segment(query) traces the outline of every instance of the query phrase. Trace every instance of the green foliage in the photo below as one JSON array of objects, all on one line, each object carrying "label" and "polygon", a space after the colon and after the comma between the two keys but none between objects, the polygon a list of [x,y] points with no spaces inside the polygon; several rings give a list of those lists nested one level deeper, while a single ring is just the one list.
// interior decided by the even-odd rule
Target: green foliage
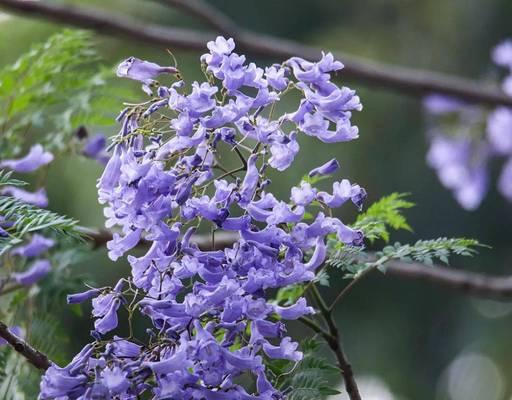
[{"label": "green foliage", "polygon": [[13,246],[20,243],[24,235],[28,233],[45,230],[49,230],[59,235],[73,238],[78,240],[82,240],[82,232],[78,229],[76,220],[63,216],[51,211],[43,209],[37,207],[23,202],[13,197],[5,196],[0,196],[0,214],[8,221],[14,221],[13,225],[7,229],[9,236],[4,238],[0,238],[0,255],[4,253]]},{"label": "green foliage", "polygon": [[387,246],[378,254],[387,259],[399,259],[403,261],[413,261],[431,265],[437,260],[447,264],[450,255],[472,256],[477,252],[476,247],[482,246],[479,242],[473,239],[459,238],[440,238],[432,240],[418,240],[414,245],[396,243],[391,246]]},{"label": "green foliage", "polygon": [[[67,337],[63,333],[57,318],[46,313],[39,316],[35,316],[30,325],[30,330],[27,337],[27,341],[35,348],[47,355],[49,359],[58,364],[63,365],[66,361],[65,345],[68,341]],[[20,366],[18,390],[24,393],[26,399],[36,399],[39,393],[40,372],[29,366],[24,363]]]},{"label": "green foliage", "polygon": [[[66,301],[66,295],[70,293],[79,292],[84,290],[84,282],[94,283],[90,276],[81,273],[77,274],[72,267],[85,260],[90,254],[90,247],[85,243],[79,244],[72,242],[65,249],[60,249],[52,254],[50,258],[52,266],[53,267],[51,273],[38,283],[40,290],[37,295],[37,300],[38,306],[42,311],[51,313],[55,309],[64,305],[68,308]],[[74,308],[74,312],[80,312],[80,306]],[[61,248],[65,244],[61,243]]]},{"label": "green foliage", "polygon": [[355,224],[354,228],[362,230],[366,238],[372,242],[378,239],[382,239],[387,242],[390,237],[389,227],[395,230],[405,229],[410,231],[412,230],[407,221],[401,212],[405,209],[412,208],[415,204],[405,199],[408,195],[403,193],[393,193],[390,195],[382,198],[370,206],[367,211],[359,215]]},{"label": "green foliage", "polygon": [[0,170],[0,186],[23,186],[27,185],[27,183],[23,181],[17,179],[11,178],[12,174],[12,171],[5,172],[4,170]]},{"label": "green foliage", "polygon": [[98,90],[104,83],[105,72],[99,73],[93,64],[98,58],[92,46],[91,34],[83,31],[67,30],[49,38],[45,43],[36,45],[13,64],[0,71],[0,145],[1,157],[5,158],[17,155],[22,151],[25,140],[34,141],[33,134],[41,134],[37,141],[43,143],[48,150],[62,150],[68,143],[73,130],[78,124],[78,120],[82,124],[97,115],[101,117],[102,113],[94,107],[94,102],[106,96],[99,96]]},{"label": "green foliage", "polygon": [[[78,31],[65,31],[48,39],[45,43],[36,45],[13,65],[0,70],[0,159],[15,157],[24,154],[31,143],[41,143],[56,155],[73,152],[82,146],[73,135],[74,130],[80,125],[102,125],[113,122],[113,110],[118,109],[116,96],[121,91],[113,89],[107,97],[102,92],[106,79],[113,75],[111,68],[99,69],[90,33]],[[61,335],[58,320],[53,316],[63,312],[65,295],[83,289],[83,277],[72,275],[69,266],[81,261],[87,252],[85,244],[67,240],[71,238],[81,240],[84,233],[75,220],[23,202],[12,197],[0,195],[0,216],[14,224],[5,228],[9,236],[0,238],[0,256],[26,239],[26,235],[39,231],[58,240],[57,245],[44,256],[51,261],[52,271],[36,285],[29,290],[22,288],[2,295],[1,319],[23,327],[27,341],[61,365],[67,358],[66,338]],[[0,399],[37,398],[41,372],[31,367],[16,353],[6,346],[0,348]],[[27,183],[12,177],[12,172],[0,171],[0,186],[23,186]],[[24,270],[24,264],[22,260],[17,260],[15,270]],[[44,171],[39,176],[39,184],[45,178]]]},{"label": "green foliage", "polygon": [[0,347],[0,382],[3,382],[7,375],[7,365],[10,351],[10,347],[6,346],[2,346],[4,347]]},{"label": "green foliage", "polygon": [[[384,247],[382,251],[374,253],[368,252],[362,247],[353,247],[344,245],[335,238],[330,238],[328,243],[329,253],[327,264],[345,272],[344,277],[353,279],[369,268],[382,267],[390,260],[397,259],[408,262],[417,262],[432,265],[436,259],[447,264],[450,255],[472,256],[476,251],[476,247],[481,246],[476,240],[461,238],[440,238],[432,240],[420,240],[413,244],[407,244],[403,245],[399,243]],[[362,230],[370,241],[381,239],[387,242],[390,237],[389,227],[395,230],[401,229],[412,230],[405,218],[401,213],[402,210],[412,207],[413,203],[405,200],[406,194],[393,193],[372,204],[366,212],[360,215],[354,227]]]},{"label": "green foliage", "polygon": [[[339,369],[331,364],[323,357],[319,353],[321,350],[321,345],[316,339],[309,339],[301,342],[301,349],[304,354],[303,359],[293,367],[287,371],[281,367],[281,373],[277,375],[275,381],[276,387],[286,393],[289,400],[306,400],[323,399],[330,395],[335,395],[341,393],[333,387],[336,383],[340,373]],[[285,368],[290,366],[286,364]]]},{"label": "green foliage", "polygon": [[362,247],[346,246],[336,240],[331,239],[328,243],[329,252],[329,256],[327,260],[327,264],[341,270],[347,270],[360,260],[364,259],[366,256]]},{"label": "green foliage", "polygon": [[276,297],[275,299],[278,304],[281,304],[286,306],[290,305],[295,304],[298,298],[302,296],[304,292],[304,285],[298,284],[294,284],[296,285],[291,285],[281,288],[277,291]]}]

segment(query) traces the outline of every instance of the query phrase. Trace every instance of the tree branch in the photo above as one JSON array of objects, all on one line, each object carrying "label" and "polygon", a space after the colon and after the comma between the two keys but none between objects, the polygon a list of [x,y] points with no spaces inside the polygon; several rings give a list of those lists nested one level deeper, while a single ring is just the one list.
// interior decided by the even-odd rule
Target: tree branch
[{"label": "tree branch", "polygon": [[[0,8],[13,12],[66,24],[94,30],[100,33],[129,38],[156,45],[189,50],[203,50],[207,41],[212,39],[212,35],[188,29],[170,28],[147,23],[143,24],[134,19],[106,13],[102,11],[70,6],[65,6],[36,1],[0,0]],[[497,89],[468,80],[437,73],[377,63],[336,51],[335,56],[345,63],[344,78],[351,78],[366,84],[396,91],[405,94],[419,96],[435,93],[456,97],[466,101],[485,104],[490,106],[503,105],[512,106],[512,98]],[[251,54],[281,59],[297,56],[312,60],[319,59],[320,51],[312,47],[305,46],[293,41],[273,37],[244,30],[238,30],[235,36],[240,49]],[[166,2],[202,18],[219,31],[233,29],[230,20],[217,11],[211,15],[203,9],[204,3],[172,0]]]},{"label": "tree branch", "polygon": [[[396,260],[388,260],[385,265],[386,275],[395,276],[401,278],[428,281],[440,286],[474,296],[493,299],[512,299],[512,275],[487,275],[438,266],[430,266],[418,263],[408,263]],[[95,248],[104,246],[112,237],[111,232],[103,230],[99,231],[84,228],[84,232],[89,236]],[[240,237],[236,234],[228,232],[217,232],[215,236],[215,249],[222,249],[231,245]],[[211,249],[211,239],[209,235],[196,235],[190,240],[204,250]],[[363,278],[375,268],[371,268],[360,277]],[[342,296],[347,293],[343,289]],[[349,284],[351,290],[354,285]],[[140,245],[146,245],[142,241]]]},{"label": "tree branch", "polygon": [[321,313],[328,327],[328,334],[323,335],[332,351],[334,352],[343,376],[346,390],[351,400],[361,400],[361,398],[352,367],[344,351],[341,341],[341,335],[332,315],[332,311],[328,308],[315,285],[313,283],[312,288],[312,293],[319,307]]},{"label": "tree branch", "polygon": [[4,339],[13,349],[24,357],[30,363],[37,368],[41,370],[45,370],[49,368],[52,364],[46,355],[39,351],[35,349],[27,343],[22,339],[10,332],[8,328],[4,323],[0,321],[0,337]]},{"label": "tree branch", "polygon": [[440,286],[462,292],[466,294],[481,297],[495,299],[512,299],[512,276],[508,275],[503,276],[491,275],[487,275],[437,266],[428,266],[417,263],[409,263],[398,261],[392,261],[386,268],[386,275],[390,275],[406,279],[412,279],[428,281]]},{"label": "tree branch", "polygon": [[172,7],[196,17],[205,22],[205,23],[216,31],[226,36],[237,37],[241,30],[233,20],[203,0],[152,0],[164,5]]}]

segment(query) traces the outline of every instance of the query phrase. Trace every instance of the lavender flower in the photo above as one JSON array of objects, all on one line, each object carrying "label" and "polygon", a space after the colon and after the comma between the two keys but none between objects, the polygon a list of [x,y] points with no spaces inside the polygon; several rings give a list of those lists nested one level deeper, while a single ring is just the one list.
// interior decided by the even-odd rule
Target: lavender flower
[{"label": "lavender flower", "polygon": [[18,283],[24,286],[30,286],[43,278],[50,272],[51,268],[50,262],[47,260],[36,260],[27,271],[12,274],[12,278]]},{"label": "lavender flower", "polygon": [[430,113],[436,115],[458,112],[463,108],[464,104],[461,100],[446,96],[442,95],[433,94],[425,97],[423,104],[426,110]]},{"label": "lavender flower", "polygon": [[117,76],[139,81],[148,84],[152,81],[159,75],[164,73],[171,74],[175,74],[178,72],[176,68],[167,66],[168,67],[163,67],[155,63],[142,60],[134,57],[131,57],[120,63],[117,69]]},{"label": "lavender flower", "polygon": [[12,159],[0,161],[0,168],[8,168],[16,172],[25,173],[32,172],[36,170],[40,167],[49,163],[54,159],[53,155],[49,152],[45,151],[40,143],[32,146],[29,152],[25,157],[18,159]]},{"label": "lavender flower", "polygon": [[444,185],[453,191],[457,200],[462,207],[468,210],[474,210],[480,203],[487,192],[488,184],[487,170],[488,148],[484,142],[474,143],[469,140],[464,138],[458,139],[450,139],[439,136],[433,139],[431,147],[427,155],[427,160],[430,165],[438,171],[439,178]]},{"label": "lavender flower", "polygon": [[28,258],[36,257],[42,254],[48,250],[55,245],[55,241],[38,234],[34,234],[30,242],[25,245],[18,246],[11,250],[10,254]]},{"label": "lavender flower", "polygon": [[498,108],[489,115],[487,122],[487,133],[488,139],[494,151],[501,155],[507,155],[512,154],[512,110],[504,107]]},{"label": "lavender flower", "polygon": [[507,200],[512,201],[512,158],[509,159],[505,164],[501,172],[498,182],[498,190]]},{"label": "lavender flower", "polygon": [[70,304],[78,304],[92,299],[99,295],[100,291],[101,290],[95,289],[91,289],[84,292],[67,295],[67,303]]},{"label": "lavender flower", "polygon": [[330,175],[331,174],[340,168],[338,161],[335,159],[331,159],[331,160],[324,164],[310,171],[308,175],[309,177],[320,176]]},{"label": "lavender flower", "polygon": [[106,141],[106,137],[102,134],[97,134],[89,139],[84,146],[82,151],[85,156],[89,158],[93,159],[97,161],[101,164],[106,165],[109,159],[110,158],[108,154],[105,150],[107,142]]},{"label": "lavender flower", "polygon": [[15,197],[23,202],[35,205],[39,207],[44,208],[48,206],[48,200],[46,190],[45,188],[41,188],[34,192],[30,192],[20,188],[9,186],[5,186],[0,192],[3,195],[9,195]]},{"label": "lavender flower", "polygon": [[497,65],[509,68],[512,72],[512,40],[509,39],[502,42],[493,49],[492,54],[492,59]]},{"label": "lavender flower", "polygon": [[[479,206],[488,191],[489,183],[488,165],[494,157],[512,157],[512,110],[505,107],[499,107],[489,113],[480,108],[449,97],[434,94],[425,99],[424,104],[427,111],[435,117],[435,124],[430,129],[429,135],[431,143],[427,158],[428,164],[436,170],[442,184],[452,191],[456,199],[462,207],[468,210],[474,210]],[[502,85],[505,93],[512,94],[512,41],[507,40],[495,47],[492,52],[492,59],[498,65],[507,68],[508,75],[504,80]],[[508,200],[512,199],[509,180],[512,176],[507,162],[500,176],[498,183],[498,189]],[[486,125],[485,131],[481,128]]]}]

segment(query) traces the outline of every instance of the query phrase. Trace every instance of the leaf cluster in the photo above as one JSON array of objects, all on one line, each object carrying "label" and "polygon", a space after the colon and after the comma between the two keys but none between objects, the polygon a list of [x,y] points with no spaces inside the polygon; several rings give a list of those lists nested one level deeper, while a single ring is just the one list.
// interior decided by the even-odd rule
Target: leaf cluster
[{"label": "leaf cluster", "polygon": [[0,255],[21,242],[23,238],[26,234],[44,230],[53,232],[58,235],[72,238],[78,240],[82,240],[82,233],[77,225],[78,221],[60,214],[25,203],[13,197],[7,196],[0,196],[0,215],[6,220],[13,223],[7,230],[9,236],[0,238]]},{"label": "leaf cluster", "polygon": [[381,239],[387,242],[390,238],[390,229],[397,230],[404,230],[413,231],[402,213],[403,210],[413,207],[415,204],[405,199],[409,195],[405,193],[393,193],[382,198],[370,206],[367,211],[359,215],[353,227],[356,229],[362,230],[366,238],[372,242],[378,239]]},{"label": "leaf cluster", "polygon": [[408,262],[417,262],[429,265],[433,265],[434,261],[438,260],[448,265],[448,260],[450,255],[473,256],[477,251],[477,247],[483,247],[477,240],[464,238],[447,238],[443,237],[431,240],[420,240],[413,244],[404,244],[396,243],[393,245],[384,247],[378,254],[389,259],[397,259]]},{"label": "leaf cluster", "polygon": [[340,372],[340,370],[329,362],[326,358],[319,355],[322,345],[318,340],[312,338],[303,341],[300,347],[304,354],[303,359],[293,366],[291,362],[283,363],[279,359],[268,366],[275,375],[275,386],[284,393],[286,393],[286,398],[290,400],[302,400],[323,399],[331,395],[339,394],[340,392],[335,388]]},{"label": "leaf cluster", "polygon": [[99,71],[97,66],[98,56],[94,50],[90,32],[66,30],[51,37],[44,43],[35,45],[12,65],[6,67],[0,71],[0,136],[0,158],[9,158],[19,155],[24,148],[25,141],[35,142],[34,136],[50,151],[61,150],[69,144],[73,130],[77,125],[94,120],[101,116],[100,107],[95,107],[95,103],[102,100],[100,88],[104,83],[106,74]]}]

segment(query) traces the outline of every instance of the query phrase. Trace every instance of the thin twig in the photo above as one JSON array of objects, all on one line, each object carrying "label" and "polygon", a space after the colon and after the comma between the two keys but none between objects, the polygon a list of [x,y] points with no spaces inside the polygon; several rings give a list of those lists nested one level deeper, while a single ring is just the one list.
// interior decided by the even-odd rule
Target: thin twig
[{"label": "thin twig", "polygon": [[372,265],[366,268],[366,269],[353,279],[351,280],[349,284],[342,289],[331,304],[328,309],[331,311],[333,310],[337,303],[339,303],[352,289],[357,284],[374,270],[377,268],[377,265]]},{"label": "thin twig", "polygon": [[26,359],[34,366],[39,369],[44,370],[48,369],[52,364],[46,355],[39,351],[35,349],[27,343],[22,339],[10,332],[8,328],[4,323],[0,321],[0,337],[4,339],[14,350],[20,354]]},{"label": "thin twig", "polygon": [[11,293],[20,289],[24,288],[25,286],[19,284],[16,284],[6,287],[0,289],[0,296],[7,295],[5,294]]},{"label": "thin twig", "polygon": [[[141,23],[133,19],[88,8],[60,5],[37,1],[0,0],[0,7],[9,11],[93,30],[100,33],[133,39],[159,46],[179,49],[203,51],[207,41],[212,39],[212,35],[199,32],[191,29],[171,28],[145,23]],[[356,80],[374,87],[380,87],[419,97],[434,93],[457,97],[468,102],[481,103],[491,106],[502,105],[512,106],[512,99],[497,88],[485,86],[480,83],[439,73],[378,63],[335,51],[335,57],[343,61],[345,68],[343,74],[344,78]],[[296,56],[312,60],[319,60],[320,50],[293,41],[241,30],[235,37],[240,50],[256,55],[279,59],[283,59]]]},{"label": "thin twig", "polygon": [[313,320],[306,317],[301,317],[297,320],[299,321],[310,328],[311,329],[316,333],[320,334],[321,336],[325,338],[330,335],[330,334],[321,327],[314,321]]},{"label": "thin twig", "polygon": [[346,390],[351,400],[361,400],[361,398],[352,367],[344,351],[341,340],[341,335],[332,315],[332,311],[328,308],[315,285],[311,285],[312,293],[319,307],[322,316],[327,324],[329,334],[328,336],[324,336],[329,346],[335,355],[340,369],[343,376]]},{"label": "thin twig", "polygon": [[373,271],[379,267],[390,261],[388,256],[382,256],[373,262],[367,265],[367,267],[361,272],[338,294],[329,308],[329,311],[332,311],[338,302],[340,302],[352,289],[356,285],[363,279]]}]

